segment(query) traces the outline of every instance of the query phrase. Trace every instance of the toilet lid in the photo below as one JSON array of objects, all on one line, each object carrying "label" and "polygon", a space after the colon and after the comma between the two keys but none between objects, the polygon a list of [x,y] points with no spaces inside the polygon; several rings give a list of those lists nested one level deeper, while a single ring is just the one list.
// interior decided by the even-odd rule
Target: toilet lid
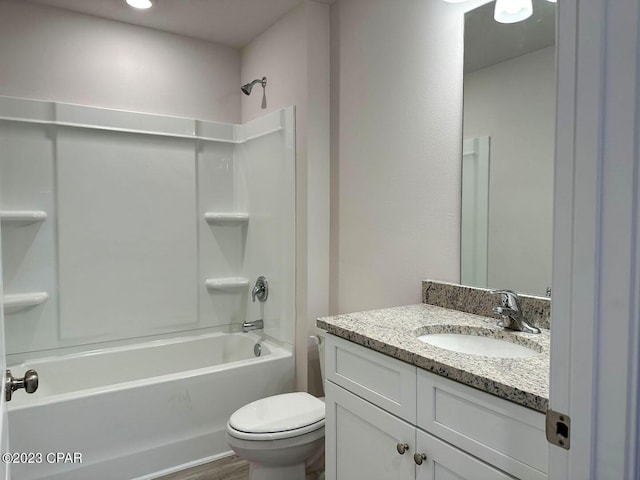
[{"label": "toilet lid", "polygon": [[268,397],[252,402],[237,410],[229,419],[229,426],[238,431],[249,433],[271,433],[297,430],[324,420],[325,414],[325,403],[305,392],[296,392]]}]

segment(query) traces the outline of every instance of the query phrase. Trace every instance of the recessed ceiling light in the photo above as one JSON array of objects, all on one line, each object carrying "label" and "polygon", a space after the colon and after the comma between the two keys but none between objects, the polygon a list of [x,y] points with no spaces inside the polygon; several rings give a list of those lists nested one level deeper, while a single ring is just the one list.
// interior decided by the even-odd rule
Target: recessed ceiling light
[{"label": "recessed ceiling light", "polygon": [[153,5],[153,1],[151,0],[126,0],[126,3],[130,6],[134,8],[141,9],[147,9],[152,7]]}]

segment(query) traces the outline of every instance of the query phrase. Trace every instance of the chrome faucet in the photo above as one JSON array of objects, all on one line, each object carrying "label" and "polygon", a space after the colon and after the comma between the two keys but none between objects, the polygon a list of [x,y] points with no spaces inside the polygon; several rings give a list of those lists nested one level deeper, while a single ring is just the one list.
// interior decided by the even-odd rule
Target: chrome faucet
[{"label": "chrome faucet", "polygon": [[252,301],[255,302],[257,298],[260,302],[264,302],[267,300],[269,292],[268,282],[265,276],[259,276],[256,281],[255,285],[252,290],[251,295],[252,293]]},{"label": "chrome faucet", "polygon": [[529,333],[537,334],[542,333],[540,329],[530,324],[523,316],[519,297],[517,293],[510,290],[493,290],[489,293],[496,295],[501,295],[501,301],[500,305],[493,307],[493,312],[502,316],[503,320],[498,322],[498,326],[513,330]]},{"label": "chrome faucet", "polygon": [[251,322],[246,322],[248,321],[243,322],[242,326],[242,330],[245,334],[246,333],[252,330],[264,329],[264,323],[262,319]]}]

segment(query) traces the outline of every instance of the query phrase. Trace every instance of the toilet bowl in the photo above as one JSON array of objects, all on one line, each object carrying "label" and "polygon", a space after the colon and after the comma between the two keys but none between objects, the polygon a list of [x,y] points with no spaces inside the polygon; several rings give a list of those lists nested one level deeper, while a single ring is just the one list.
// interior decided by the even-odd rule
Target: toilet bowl
[{"label": "toilet bowl", "polygon": [[314,463],[323,458],[324,448],[324,435],[325,409],[324,402],[304,392],[297,392],[263,398],[242,407],[232,415],[227,423],[226,436],[229,446],[242,458],[250,463],[250,480],[305,480],[305,471],[314,469]]},{"label": "toilet bowl", "polygon": [[[249,462],[250,466],[249,480],[311,480],[317,478],[324,469],[324,440],[325,406],[323,401],[305,392],[296,392],[267,397],[250,403],[242,407],[232,414],[227,423],[226,438],[231,449],[241,458]],[[320,346],[324,347],[323,343],[324,339],[319,339]],[[324,353],[320,348],[321,362]]]}]

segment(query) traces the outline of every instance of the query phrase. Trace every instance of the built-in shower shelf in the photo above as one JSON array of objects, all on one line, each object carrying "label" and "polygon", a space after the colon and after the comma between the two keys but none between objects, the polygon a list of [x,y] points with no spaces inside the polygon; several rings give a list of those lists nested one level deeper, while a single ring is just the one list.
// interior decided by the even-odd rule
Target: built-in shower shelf
[{"label": "built-in shower shelf", "polygon": [[25,210],[21,211],[17,210],[13,210],[9,211],[0,211],[0,220],[4,223],[8,223],[19,226],[45,221],[47,218],[47,214],[45,211],[33,210]]},{"label": "built-in shower shelf", "polygon": [[48,300],[49,296],[47,292],[33,292],[35,293],[15,294],[8,294],[3,297],[4,312],[7,314],[13,313],[33,307],[41,304]]},{"label": "built-in shower shelf", "polygon": [[207,279],[205,282],[206,287],[211,290],[224,290],[229,289],[242,288],[247,287],[249,283],[248,279],[240,277],[229,277],[227,278],[217,278]]},{"label": "built-in shower shelf", "polygon": [[204,216],[207,223],[246,223],[249,219],[249,215],[246,213],[227,213],[211,212],[207,212]]}]

